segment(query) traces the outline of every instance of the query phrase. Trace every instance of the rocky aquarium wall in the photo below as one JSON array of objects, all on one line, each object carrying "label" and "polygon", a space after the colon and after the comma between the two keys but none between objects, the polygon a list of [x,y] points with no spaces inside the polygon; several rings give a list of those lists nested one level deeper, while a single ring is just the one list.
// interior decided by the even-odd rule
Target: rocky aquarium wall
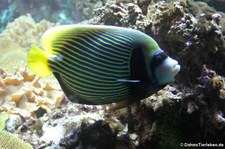
[{"label": "rocky aquarium wall", "polygon": [[[10,0],[2,0],[0,7],[0,93],[0,148],[14,149],[15,147],[20,148],[50,149],[54,148],[59,149],[141,149],[170,148],[177,149],[185,147],[197,148],[202,147],[225,147],[225,141],[225,24],[224,1],[220,0],[213,1],[207,0],[196,1],[188,0],[88,0],[81,1],[77,0],[20,0],[16,1]],[[139,30],[153,37],[164,51],[173,58],[179,61],[181,70],[172,83],[148,98],[135,103],[125,108],[117,110],[108,110],[114,104],[93,106],[73,103],[68,100],[53,75],[43,78],[31,73],[27,66],[27,53],[32,45],[39,45],[42,34],[51,27],[63,24],[77,24],[84,24],[120,26]]]}]

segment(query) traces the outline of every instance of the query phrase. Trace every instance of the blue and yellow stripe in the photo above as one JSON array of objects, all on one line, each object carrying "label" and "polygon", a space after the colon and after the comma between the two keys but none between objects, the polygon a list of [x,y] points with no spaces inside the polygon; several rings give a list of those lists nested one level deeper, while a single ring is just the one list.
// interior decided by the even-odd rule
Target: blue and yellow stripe
[{"label": "blue and yellow stripe", "polygon": [[52,72],[56,77],[65,93],[70,100],[80,103],[89,104],[104,104],[126,100],[135,100],[142,99],[150,95],[149,90],[143,86],[149,86],[149,83],[154,82],[154,78],[150,66],[151,59],[156,51],[160,50],[159,46],[152,38],[141,32],[136,30],[110,26],[80,25],[65,25],[54,27],[46,31],[42,37],[42,47],[44,51],[35,45],[29,50],[28,57],[28,65],[31,71],[43,77],[47,76]]},{"label": "blue and yellow stripe", "polygon": [[49,60],[49,66],[53,71],[57,72],[60,76],[61,81],[68,91],[69,89],[71,93],[83,98],[89,102],[89,104],[99,104],[106,103],[115,102],[130,98],[130,86],[126,83],[122,82],[118,82],[119,79],[130,79],[130,67],[129,63],[132,51],[135,47],[135,40],[130,36],[125,36],[124,34],[117,32],[112,32],[108,30],[96,30],[95,29],[88,31],[80,31],[69,33],[64,33],[64,32],[57,34],[51,43],[52,52],[56,57],[59,56],[63,58],[61,60],[57,60],[53,58]]}]

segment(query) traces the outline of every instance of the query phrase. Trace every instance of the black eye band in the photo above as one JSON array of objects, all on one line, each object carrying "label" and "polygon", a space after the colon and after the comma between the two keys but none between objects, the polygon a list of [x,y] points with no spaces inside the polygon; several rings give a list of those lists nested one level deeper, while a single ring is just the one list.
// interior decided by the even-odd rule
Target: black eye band
[{"label": "black eye band", "polygon": [[163,62],[168,56],[164,51],[160,50],[156,52],[155,52],[152,58],[150,63],[150,67],[152,71],[156,69],[155,68]]},{"label": "black eye band", "polygon": [[156,51],[152,57],[151,61],[150,62],[150,68],[152,72],[152,75],[156,81],[157,79],[155,75],[155,68],[163,62],[168,56],[163,50],[158,50],[160,51]]}]

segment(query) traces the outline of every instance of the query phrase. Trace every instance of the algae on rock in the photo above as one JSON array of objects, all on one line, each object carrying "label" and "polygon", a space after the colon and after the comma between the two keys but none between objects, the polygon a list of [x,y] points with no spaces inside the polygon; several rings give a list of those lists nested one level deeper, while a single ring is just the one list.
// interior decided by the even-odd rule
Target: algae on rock
[{"label": "algae on rock", "polygon": [[33,147],[29,144],[25,142],[19,138],[14,134],[12,134],[6,131],[1,131],[0,134],[0,148],[3,149],[33,149]]},{"label": "algae on rock", "polygon": [[6,128],[6,121],[8,120],[9,116],[9,114],[8,113],[3,111],[3,112],[0,113],[0,132]]}]

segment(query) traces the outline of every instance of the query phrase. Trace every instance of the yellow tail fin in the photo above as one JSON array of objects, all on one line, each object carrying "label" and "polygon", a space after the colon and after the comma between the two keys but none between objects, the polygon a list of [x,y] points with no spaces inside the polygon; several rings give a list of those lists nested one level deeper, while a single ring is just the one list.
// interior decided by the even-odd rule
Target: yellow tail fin
[{"label": "yellow tail fin", "polygon": [[31,71],[36,74],[40,75],[41,77],[45,77],[49,75],[52,72],[48,66],[48,57],[47,53],[46,53],[38,47],[36,46],[32,46],[28,53],[28,66]]}]

